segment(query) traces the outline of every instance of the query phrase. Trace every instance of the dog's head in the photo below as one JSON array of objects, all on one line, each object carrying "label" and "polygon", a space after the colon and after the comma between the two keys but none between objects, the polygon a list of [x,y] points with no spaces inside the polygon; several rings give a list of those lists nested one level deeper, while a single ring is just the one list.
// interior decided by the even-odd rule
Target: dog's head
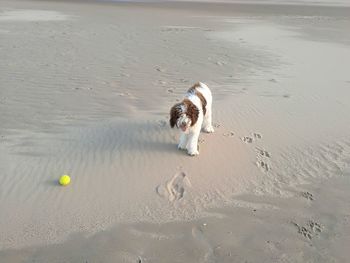
[{"label": "dog's head", "polygon": [[176,104],[171,108],[170,115],[170,125],[173,129],[176,125],[176,127],[181,129],[184,133],[187,131],[189,127],[193,126],[197,122],[199,113],[199,109],[189,100],[185,99],[181,102]]}]

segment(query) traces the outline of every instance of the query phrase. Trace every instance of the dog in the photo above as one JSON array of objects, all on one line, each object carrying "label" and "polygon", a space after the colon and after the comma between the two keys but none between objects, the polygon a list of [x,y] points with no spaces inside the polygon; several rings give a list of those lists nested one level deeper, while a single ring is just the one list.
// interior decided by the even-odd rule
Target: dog
[{"label": "dog", "polygon": [[210,90],[206,84],[199,82],[191,87],[187,92],[182,102],[175,104],[170,111],[170,124],[171,128],[176,127],[180,129],[180,137],[178,147],[181,150],[187,150],[188,155],[194,156],[199,154],[198,145],[198,141],[201,129],[208,133],[214,132],[212,124],[212,95]]}]

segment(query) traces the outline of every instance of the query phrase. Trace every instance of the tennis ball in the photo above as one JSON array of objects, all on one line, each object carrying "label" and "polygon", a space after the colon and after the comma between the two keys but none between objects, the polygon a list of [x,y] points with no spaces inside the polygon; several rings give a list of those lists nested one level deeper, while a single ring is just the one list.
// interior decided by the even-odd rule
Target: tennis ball
[{"label": "tennis ball", "polygon": [[69,184],[70,182],[70,176],[68,175],[62,175],[59,180],[60,185],[65,186]]}]

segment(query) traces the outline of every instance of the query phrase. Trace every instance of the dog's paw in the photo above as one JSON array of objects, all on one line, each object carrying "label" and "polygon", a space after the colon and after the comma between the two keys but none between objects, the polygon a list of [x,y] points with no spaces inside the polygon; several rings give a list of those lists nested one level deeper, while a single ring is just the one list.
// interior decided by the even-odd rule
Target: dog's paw
[{"label": "dog's paw", "polygon": [[208,127],[204,127],[203,130],[204,132],[209,133],[213,133],[214,132],[214,128],[211,126],[206,126]]},{"label": "dog's paw", "polygon": [[180,144],[178,146],[179,151],[180,150],[186,150],[186,147]]},{"label": "dog's paw", "polygon": [[197,150],[193,151],[188,151],[188,155],[193,156],[199,155],[199,151]]}]

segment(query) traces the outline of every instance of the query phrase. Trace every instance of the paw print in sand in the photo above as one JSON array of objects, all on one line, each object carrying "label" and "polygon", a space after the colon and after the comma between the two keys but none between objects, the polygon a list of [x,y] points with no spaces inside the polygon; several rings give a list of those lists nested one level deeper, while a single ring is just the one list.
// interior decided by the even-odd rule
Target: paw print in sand
[{"label": "paw print in sand", "polygon": [[310,240],[311,240],[316,236],[322,232],[323,228],[320,224],[312,220],[309,220],[305,226],[301,226],[298,224],[294,222],[292,222],[297,228],[298,229],[298,233],[302,235],[304,237]]},{"label": "paw print in sand", "polygon": [[302,191],[301,196],[311,201],[315,200],[314,199],[313,195],[311,193],[307,192],[303,192]]}]

